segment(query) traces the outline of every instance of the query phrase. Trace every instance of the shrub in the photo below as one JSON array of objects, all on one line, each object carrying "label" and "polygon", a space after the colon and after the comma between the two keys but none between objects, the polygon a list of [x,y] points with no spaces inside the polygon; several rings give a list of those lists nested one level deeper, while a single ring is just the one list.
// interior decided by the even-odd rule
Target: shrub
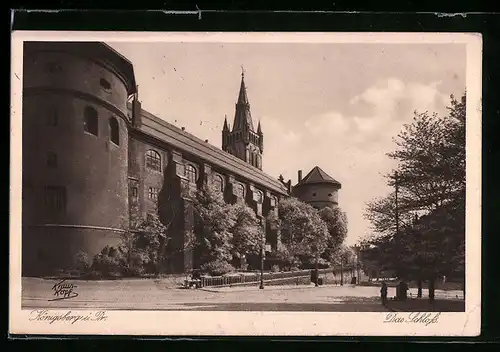
[{"label": "shrub", "polygon": [[112,276],[118,276],[122,274],[125,261],[123,259],[120,252],[115,248],[111,246],[106,246],[100,253],[94,256],[92,266],[93,271],[100,273],[103,277]]},{"label": "shrub", "polygon": [[146,270],[145,269],[145,265],[147,262],[147,254],[142,251],[132,251],[130,252],[123,252],[123,258],[120,262],[120,267],[121,273],[125,276],[140,276],[144,274]]},{"label": "shrub", "polygon": [[272,265],[271,270],[273,272],[279,272],[281,271],[279,266],[275,264],[276,265]]},{"label": "shrub", "polygon": [[234,271],[234,267],[232,265],[225,261],[218,260],[214,260],[214,261],[209,262],[202,265],[200,269],[201,269],[202,273],[208,274],[212,276],[220,276],[230,272]]},{"label": "shrub", "polygon": [[92,262],[89,257],[87,253],[83,251],[80,251],[76,253],[72,259],[71,264],[67,271],[64,273],[69,274],[72,276],[79,276],[87,274],[90,270],[91,264]]}]

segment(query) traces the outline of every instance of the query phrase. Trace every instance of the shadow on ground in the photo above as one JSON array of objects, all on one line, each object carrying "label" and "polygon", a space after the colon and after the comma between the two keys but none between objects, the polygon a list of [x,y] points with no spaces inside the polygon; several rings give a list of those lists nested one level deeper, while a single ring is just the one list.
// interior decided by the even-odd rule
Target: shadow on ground
[{"label": "shadow on ground", "polygon": [[405,301],[387,301],[387,307],[392,310],[403,312],[465,312],[465,300],[436,300],[432,303],[427,299],[410,299]]}]

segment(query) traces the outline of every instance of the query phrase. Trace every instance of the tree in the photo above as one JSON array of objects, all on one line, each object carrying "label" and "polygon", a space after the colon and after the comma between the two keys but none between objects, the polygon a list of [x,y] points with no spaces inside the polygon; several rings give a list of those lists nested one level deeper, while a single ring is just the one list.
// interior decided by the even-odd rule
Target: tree
[{"label": "tree", "polygon": [[319,263],[320,256],[328,246],[329,234],[327,226],[319,215],[318,211],[308,204],[302,202],[295,198],[288,198],[279,203],[278,210],[281,226],[281,235],[282,245],[287,248],[284,250],[289,258],[294,257],[313,258],[317,271]]},{"label": "tree", "polygon": [[344,280],[343,276],[345,267],[348,266],[352,266],[354,262],[355,254],[351,247],[345,245],[341,245],[336,251],[332,253],[332,257],[331,260],[332,264],[336,266],[340,266],[341,272],[341,285],[343,285]]},{"label": "tree", "polygon": [[398,188],[398,197],[399,233],[395,237],[396,213],[394,194],[368,202],[365,217],[371,221],[375,233],[382,237],[378,239],[370,239],[369,244],[376,247],[385,258],[379,261],[383,267],[393,267],[399,276],[429,279],[429,294],[432,298],[435,276],[462,272],[464,264],[465,222],[465,143],[466,99],[465,94],[458,100],[451,96],[448,116],[443,117],[433,114],[415,112],[413,123],[404,125],[403,130],[394,140],[397,149],[387,155],[397,162],[397,169],[385,176],[389,185]]},{"label": "tree", "polygon": [[[160,220],[157,214],[153,214],[149,213],[143,221],[140,221],[134,234],[133,243],[133,247],[143,253],[145,257],[145,263],[154,274],[158,275],[162,270],[166,253],[165,249],[170,239],[166,232],[167,228]],[[134,252],[128,251],[129,260],[134,253]]]},{"label": "tree", "polygon": [[333,253],[337,251],[345,240],[347,233],[347,217],[345,213],[339,208],[323,207],[319,212],[320,217],[326,225],[328,230],[328,239],[326,248],[321,257],[329,262]]},{"label": "tree", "polygon": [[218,268],[217,271],[231,270],[230,262],[232,258],[232,249],[233,237],[231,230],[234,226],[236,222],[236,217],[234,207],[230,204],[226,204],[220,191],[212,185],[208,184],[194,192],[193,203],[195,213],[202,232],[198,247],[200,253],[201,269],[207,271],[213,271],[213,268]]},{"label": "tree", "polygon": [[235,258],[240,258],[248,254],[258,254],[261,248],[264,235],[262,226],[259,223],[255,213],[249,206],[242,202],[238,202],[231,207],[235,215],[235,221],[231,231],[233,236],[232,241],[232,253]]}]

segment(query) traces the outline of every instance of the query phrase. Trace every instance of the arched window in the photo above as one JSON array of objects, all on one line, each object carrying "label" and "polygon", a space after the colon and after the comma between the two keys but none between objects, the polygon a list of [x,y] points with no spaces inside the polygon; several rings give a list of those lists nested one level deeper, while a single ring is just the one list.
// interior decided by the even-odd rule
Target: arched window
[{"label": "arched window", "polygon": [[244,190],[244,186],[241,184],[237,183],[236,185],[235,183],[235,193],[238,197],[243,198],[244,198],[244,194],[245,194]]},{"label": "arched window", "polygon": [[263,203],[264,196],[262,191],[257,191],[257,202],[259,203]]},{"label": "arched window", "polygon": [[146,153],[146,167],[157,171],[161,171],[161,157],[159,153],[154,150],[148,150]]},{"label": "arched window", "polygon": [[113,117],[109,119],[110,137],[111,140],[114,144],[119,145],[119,125],[117,120],[115,120],[117,119]]},{"label": "arched window", "polygon": [[188,179],[190,182],[195,183],[197,179],[197,173],[196,168],[192,165],[188,164],[185,168],[185,175]]},{"label": "arched window", "polygon": [[224,191],[224,187],[223,178],[219,175],[215,175],[214,179],[214,183],[216,188],[217,189],[222,192]]},{"label": "arched window", "polygon": [[97,110],[90,106],[86,106],[84,110],[84,130],[87,132],[92,134],[96,136],[98,135],[98,115]]}]

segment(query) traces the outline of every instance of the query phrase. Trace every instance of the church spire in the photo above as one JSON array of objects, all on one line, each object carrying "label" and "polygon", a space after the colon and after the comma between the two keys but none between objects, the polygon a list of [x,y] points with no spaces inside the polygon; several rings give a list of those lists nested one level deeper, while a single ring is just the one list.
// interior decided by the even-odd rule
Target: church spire
[{"label": "church spire", "polygon": [[259,121],[257,130],[257,134],[262,134],[262,132],[260,120]]},{"label": "church spire", "polygon": [[244,70],[242,66],[241,80],[239,93],[238,98],[236,105],[236,109],[235,116],[233,124],[233,131],[247,128],[250,131],[254,131],[252,117],[251,118],[250,107],[244,77]]},{"label": "church spire", "polygon": [[227,121],[227,115],[225,115],[223,130],[224,131],[229,131],[229,127]]}]

